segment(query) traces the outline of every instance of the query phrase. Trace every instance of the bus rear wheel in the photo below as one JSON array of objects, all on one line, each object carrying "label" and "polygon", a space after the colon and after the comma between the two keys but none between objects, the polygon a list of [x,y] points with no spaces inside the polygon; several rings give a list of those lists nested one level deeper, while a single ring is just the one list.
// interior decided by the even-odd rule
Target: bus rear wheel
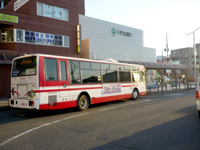
[{"label": "bus rear wheel", "polygon": [[88,109],[89,105],[89,100],[88,96],[84,95],[83,95],[79,97],[78,104],[79,110],[84,111]]},{"label": "bus rear wheel", "polygon": [[139,93],[137,89],[134,89],[132,95],[132,100],[137,100],[137,99],[139,95]]}]

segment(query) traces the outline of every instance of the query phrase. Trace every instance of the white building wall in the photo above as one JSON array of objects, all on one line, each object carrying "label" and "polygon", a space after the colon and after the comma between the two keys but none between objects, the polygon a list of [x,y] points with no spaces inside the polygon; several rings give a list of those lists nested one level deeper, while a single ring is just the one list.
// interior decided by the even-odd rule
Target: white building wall
[{"label": "white building wall", "polygon": [[[81,26],[82,34],[82,40],[87,39],[89,39],[89,48],[90,58],[92,58],[92,51],[95,51],[95,59],[102,59],[111,58],[117,60],[141,61],[150,62],[156,62],[156,51],[155,49],[143,47],[143,31],[138,29],[136,29],[121,25],[92,18],[81,15],[79,15],[79,22]],[[112,32],[113,27],[117,33],[113,34]]]}]

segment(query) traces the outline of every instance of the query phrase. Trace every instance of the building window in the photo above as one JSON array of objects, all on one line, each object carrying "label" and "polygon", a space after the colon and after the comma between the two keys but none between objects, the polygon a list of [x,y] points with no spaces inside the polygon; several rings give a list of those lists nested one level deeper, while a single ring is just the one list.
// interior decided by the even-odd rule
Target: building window
[{"label": "building window", "polygon": [[66,9],[54,6],[48,5],[43,3],[37,2],[37,15],[42,16],[48,17],[61,20],[69,21],[69,13],[68,9]]},{"label": "building window", "polygon": [[[40,4],[46,6],[41,8],[45,8],[44,11],[44,15],[47,17],[51,17],[52,19],[53,15],[53,7],[50,5]],[[42,15],[43,15],[43,14],[42,13]]]},{"label": "building window", "polygon": [[31,31],[25,31],[25,42],[28,43],[35,43],[35,32]]},{"label": "building window", "polygon": [[63,9],[63,20],[69,21],[69,13],[68,9]]},{"label": "building window", "polygon": [[0,0],[0,9],[2,9],[8,4],[12,1],[10,0]]},{"label": "building window", "polygon": [[58,7],[54,7],[54,13],[53,17],[57,19],[62,19],[62,9]]},{"label": "building window", "polygon": [[[46,45],[54,45],[54,35],[52,34],[46,34],[45,37],[46,37],[45,44]],[[65,47],[65,46],[64,45],[64,47]]]},{"label": "building window", "polygon": [[69,42],[70,44],[69,40],[69,36],[64,36],[64,47],[70,47]]},{"label": "building window", "polygon": [[1,8],[0,9],[3,9],[4,7],[4,0],[2,0],[1,3]]},{"label": "building window", "polygon": [[16,41],[19,42],[23,42],[24,40],[23,30],[20,30],[16,29]]},{"label": "building window", "polygon": [[45,36],[43,33],[36,32],[35,35],[35,43],[38,44],[44,44],[44,40]]},{"label": "building window", "polygon": [[31,31],[26,30],[14,29],[9,29],[7,30],[2,30],[1,35],[2,42],[18,42],[34,44],[41,45],[55,46],[64,47],[68,47],[70,46],[69,41],[69,36],[57,35],[47,33],[43,33]]},{"label": "building window", "polygon": [[54,35],[54,44],[58,46],[62,46],[63,44],[62,36],[58,35]]},{"label": "building window", "polygon": [[1,36],[2,34],[1,39],[2,37],[2,42],[14,42],[14,30],[13,29],[10,29],[6,30],[2,30]]},{"label": "building window", "polygon": [[44,14],[43,9],[44,11],[43,7],[43,4],[41,3],[37,3],[37,15],[43,15]]}]

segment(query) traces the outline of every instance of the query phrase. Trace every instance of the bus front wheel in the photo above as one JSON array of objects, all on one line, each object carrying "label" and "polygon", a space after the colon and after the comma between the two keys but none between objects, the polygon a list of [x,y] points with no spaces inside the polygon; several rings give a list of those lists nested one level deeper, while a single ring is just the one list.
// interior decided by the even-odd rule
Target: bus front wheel
[{"label": "bus front wheel", "polygon": [[139,94],[138,90],[136,89],[134,89],[132,95],[132,100],[136,100],[138,98]]},{"label": "bus front wheel", "polygon": [[198,115],[200,119],[200,111],[198,111]]},{"label": "bus front wheel", "polygon": [[81,111],[84,111],[88,109],[89,105],[89,100],[87,96],[86,95],[82,95],[81,97],[80,95],[78,102],[78,106]]}]

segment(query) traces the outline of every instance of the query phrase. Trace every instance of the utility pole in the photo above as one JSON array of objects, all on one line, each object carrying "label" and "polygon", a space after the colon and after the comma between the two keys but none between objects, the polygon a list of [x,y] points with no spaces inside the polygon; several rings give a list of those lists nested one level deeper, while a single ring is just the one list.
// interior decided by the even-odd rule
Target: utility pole
[{"label": "utility pole", "polygon": [[196,80],[197,76],[196,69],[197,69],[196,62],[196,48],[195,37],[195,33],[199,28],[200,30],[200,27],[198,28],[192,32],[185,35],[188,35],[193,34],[193,42],[194,56],[194,60],[195,74],[195,88],[197,85],[197,78]]},{"label": "utility pole", "polygon": [[168,43],[168,37],[166,32],[166,46],[165,51],[167,51],[167,64],[168,62],[168,50],[169,52]]}]

